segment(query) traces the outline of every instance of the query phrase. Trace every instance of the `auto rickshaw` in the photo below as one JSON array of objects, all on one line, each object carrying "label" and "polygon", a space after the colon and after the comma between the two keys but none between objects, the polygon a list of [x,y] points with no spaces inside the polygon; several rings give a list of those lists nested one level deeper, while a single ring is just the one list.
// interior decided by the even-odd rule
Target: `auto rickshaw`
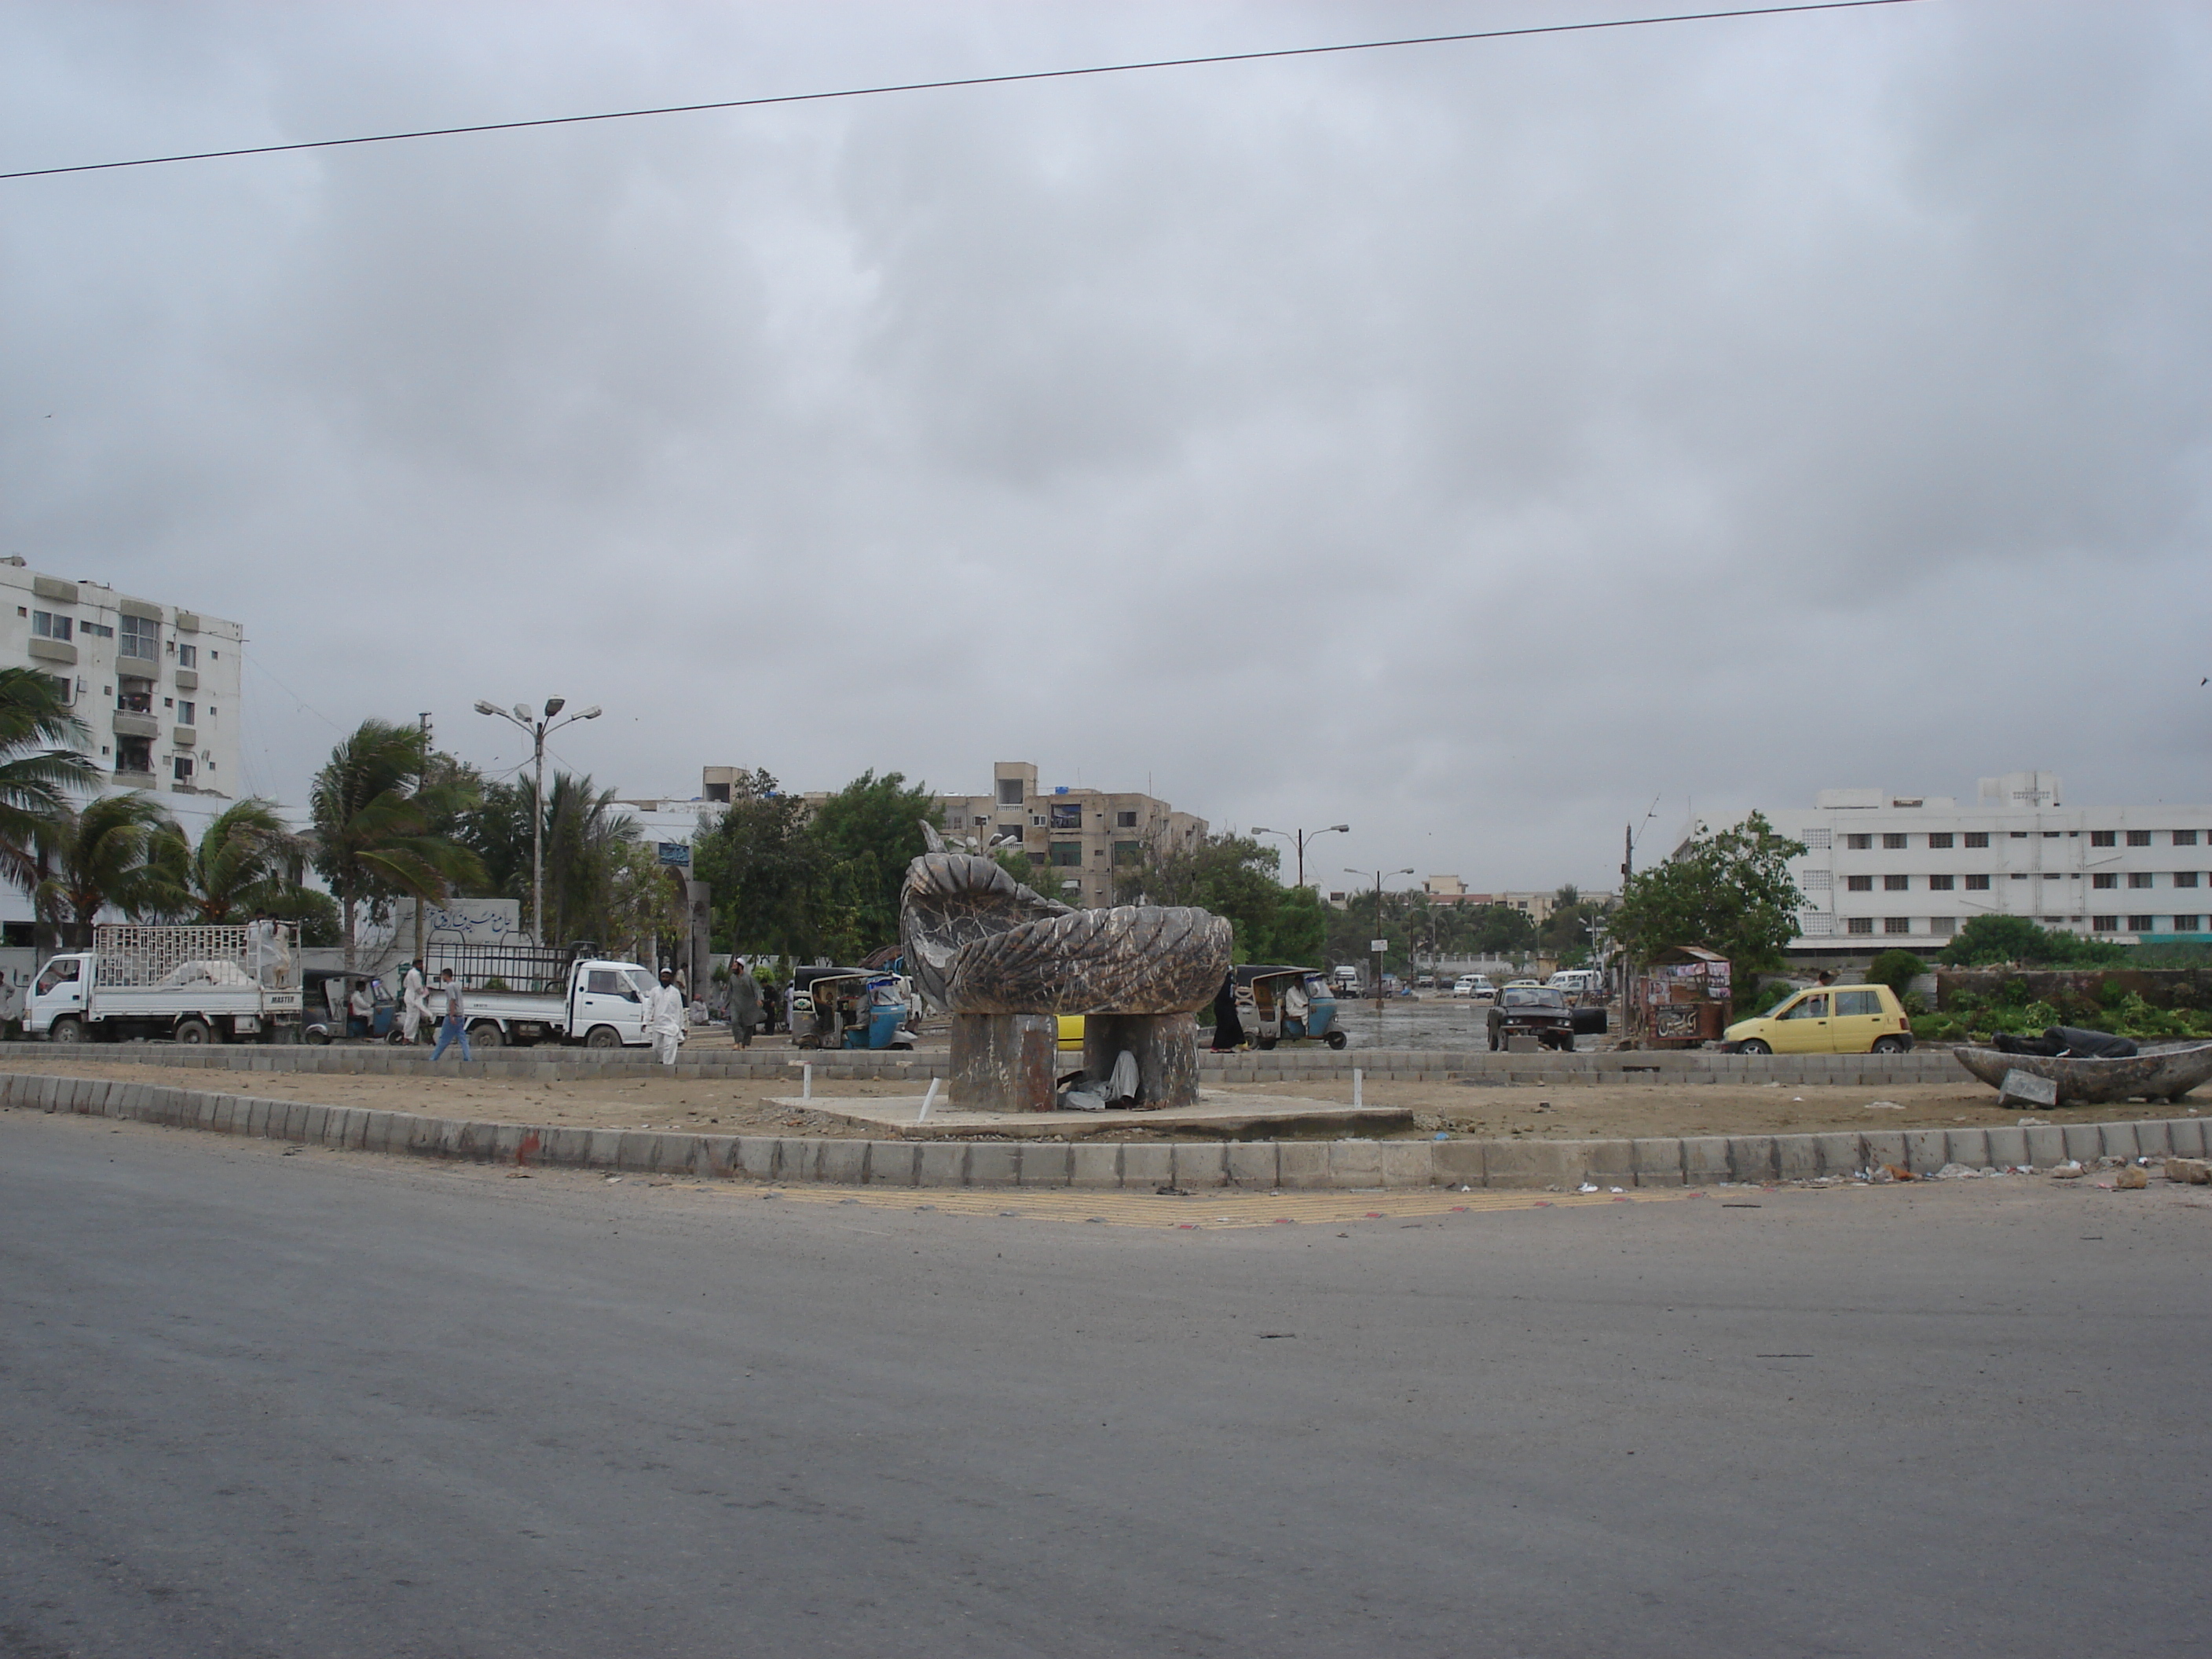
[{"label": "auto rickshaw", "polygon": [[1319,1040],[1334,1050],[1346,1048],[1347,1034],[1335,1027],[1336,1000],[1327,980],[1316,969],[1285,965],[1248,964],[1234,969],[1240,1015],[1256,1048],[1272,1049],[1281,1041]]},{"label": "auto rickshaw", "polygon": [[840,966],[795,969],[792,990],[791,1027],[797,1046],[803,1049],[878,1049],[912,1048],[911,1036],[903,1030],[909,1010],[897,975]]},{"label": "auto rickshaw", "polygon": [[367,1037],[385,1038],[398,1022],[398,1006],[379,978],[357,973],[349,976],[341,970],[310,969],[303,973],[303,1009],[301,1038],[307,1044],[318,1046],[354,1036],[349,995],[355,984],[364,984],[371,995],[373,1011]]}]

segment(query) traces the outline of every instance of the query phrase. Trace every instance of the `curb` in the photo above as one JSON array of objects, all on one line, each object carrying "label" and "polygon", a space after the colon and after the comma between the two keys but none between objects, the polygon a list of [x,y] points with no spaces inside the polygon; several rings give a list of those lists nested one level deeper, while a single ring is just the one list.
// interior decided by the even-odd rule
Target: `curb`
[{"label": "curb", "polygon": [[1594,1184],[1629,1188],[1855,1176],[1887,1164],[1926,1176],[1947,1164],[2050,1167],[2069,1158],[2206,1156],[2212,1147],[2203,1118],[1990,1128],[1571,1141],[1474,1140],[1107,1143],[872,1140],[699,1134],[664,1131],[562,1128],[315,1104],[112,1080],[9,1071],[0,1074],[0,1106],[119,1119],[349,1150],[495,1164],[775,1182],[916,1187],[1362,1188],[1443,1186],[1535,1189]]},{"label": "curb", "polygon": [[[1458,1083],[1474,1085],[1823,1084],[1868,1088],[1963,1081],[1967,1076],[1948,1049],[1919,1049],[1899,1055],[1732,1055],[1705,1051],[1495,1054],[1485,1050],[1318,1049],[1198,1054],[1200,1081],[1210,1085],[1347,1081],[1355,1067],[1371,1083]],[[603,1077],[610,1069],[640,1070],[658,1065],[646,1048],[605,1050],[550,1047],[481,1050],[472,1063],[451,1058],[433,1066],[427,1052],[382,1046],[133,1043],[37,1045],[37,1051],[58,1060],[158,1065],[196,1069],[349,1075],[449,1075],[470,1067],[485,1075],[536,1082],[575,1081]],[[745,1051],[717,1048],[672,1067],[677,1079],[798,1081],[805,1065],[820,1079],[922,1083],[949,1077],[948,1051]],[[0,1050],[0,1066],[14,1053],[33,1050],[27,1044]]]}]

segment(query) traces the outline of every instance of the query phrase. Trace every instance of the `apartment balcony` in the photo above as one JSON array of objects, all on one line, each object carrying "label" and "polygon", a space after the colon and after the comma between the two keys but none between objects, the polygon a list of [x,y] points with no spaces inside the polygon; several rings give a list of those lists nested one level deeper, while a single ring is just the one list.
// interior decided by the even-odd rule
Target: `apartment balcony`
[{"label": "apartment balcony", "polygon": [[118,736],[141,738],[150,739],[158,738],[161,732],[161,721],[154,714],[118,710],[112,714],[112,730]]}]

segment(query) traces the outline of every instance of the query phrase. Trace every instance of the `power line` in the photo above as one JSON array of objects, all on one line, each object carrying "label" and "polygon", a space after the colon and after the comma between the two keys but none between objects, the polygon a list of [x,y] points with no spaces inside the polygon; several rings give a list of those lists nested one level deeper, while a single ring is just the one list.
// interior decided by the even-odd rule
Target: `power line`
[{"label": "power line", "polygon": [[390,143],[400,141],[860,98],[870,96],[1105,76],[1165,69],[1206,66],[1707,21],[1715,21],[1916,3],[1917,0],[1810,0],[1802,3],[1508,28],[964,77],[374,134],[340,138],[285,143],[0,173],[4,180]]}]

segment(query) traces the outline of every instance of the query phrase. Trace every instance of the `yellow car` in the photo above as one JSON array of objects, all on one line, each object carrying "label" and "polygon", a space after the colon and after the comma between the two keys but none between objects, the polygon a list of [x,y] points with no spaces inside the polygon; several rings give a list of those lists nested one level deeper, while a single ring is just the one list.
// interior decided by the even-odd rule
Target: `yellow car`
[{"label": "yellow car", "polygon": [[1724,1032],[1723,1051],[1751,1054],[1826,1053],[1904,1053],[1914,1046],[1910,1024],[1893,991],[1883,985],[1825,986],[1794,994],[1761,1017],[1734,1023]]}]

